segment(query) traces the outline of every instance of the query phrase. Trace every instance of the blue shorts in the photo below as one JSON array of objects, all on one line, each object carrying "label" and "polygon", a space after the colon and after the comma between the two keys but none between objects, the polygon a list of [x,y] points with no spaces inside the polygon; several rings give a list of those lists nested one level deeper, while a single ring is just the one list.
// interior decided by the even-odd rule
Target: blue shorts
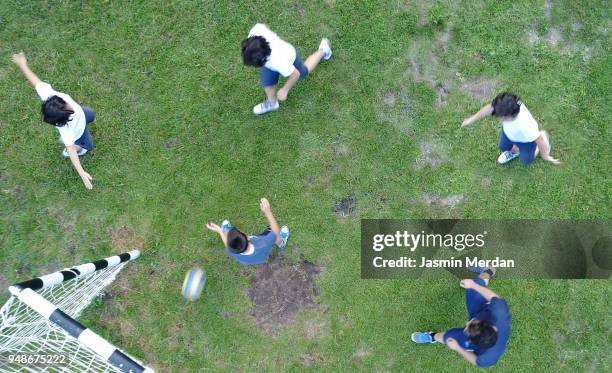
[{"label": "blue shorts", "polygon": [[529,165],[534,161],[535,157],[535,153],[537,146],[535,141],[525,143],[521,142],[513,142],[507,137],[502,129],[500,133],[499,148],[502,152],[506,151],[510,151],[515,144],[519,149],[520,154],[519,157],[520,161],[525,165]]},{"label": "blue shorts", "polygon": [[[466,289],[466,306],[468,314],[468,320],[472,319],[487,305],[487,300],[475,290],[471,289]],[[474,350],[475,346],[470,343],[468,337],[464,332],[464,328],[452,328],[445,332],[443,337],[445,344],[448,338],[452,338],[456,340],[463,349],[470,350]],[[474,282],[482,286],[486,286],[485,280],[477,277]]]},{"label": "blue shorts", "polygon": [[[269,69],[264,66],[260,68],[260,76],[261,86],[264,87],[275,86],[278,82],[280,75],[278,72]],[[292,65],[299,71],[300,75],[299,81],[305,79],[309,73],[307,68],[303,64],[300,58],[299,54],[296,53],[296,57]]]},{"label": "blue shorts", "polygon": [[86,107],[82,107],[85,114],[86,122],[86,126],[84,131],[80,138],[75,141],[75,145],[77,145],[90,151],[94,149],[94,145],[88,128],[90,123],[94,122],[95,118],[95,114],[92,108]]}]

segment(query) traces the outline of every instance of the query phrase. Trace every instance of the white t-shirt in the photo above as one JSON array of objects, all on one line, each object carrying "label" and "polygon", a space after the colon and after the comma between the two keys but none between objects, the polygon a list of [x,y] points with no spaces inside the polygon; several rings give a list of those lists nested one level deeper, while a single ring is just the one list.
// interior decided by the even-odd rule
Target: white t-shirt
[{"label": "white t-shirt", "polygon": [[514,120],[502,122],[502,127],[505,134],[511,141],[524,143],[536,141],[540,134],[537,121],[533,117],[525,105],[521,104],[519,113]]},{"label": "white t-shirt", "polygon": [[51,85],[45,82],[41,82],[35,86],[36,91],[42,101],[46,101],[49,97],[58,96],[68,103],[68,105],[72,108],[74,112],[64,126],[56,126],[57,130],[59,131],[61,140],[65,146],[73,145],[84,133],[86,126],[86,120],[84,112],[81,106],[74,101],[69,95],[54,90]]},{"label": "white t-shirt", "polygon": [[272,31],[264,24],[258,23],[249,32],[248,37],[255,36],[262,36],[269,44],[271,52],[264,66],[269,69],[278,72],[286,78],[294,72],[295,68],[293,65],[296,57],[296,49],[290,44],[280,38],[277,34]]}]

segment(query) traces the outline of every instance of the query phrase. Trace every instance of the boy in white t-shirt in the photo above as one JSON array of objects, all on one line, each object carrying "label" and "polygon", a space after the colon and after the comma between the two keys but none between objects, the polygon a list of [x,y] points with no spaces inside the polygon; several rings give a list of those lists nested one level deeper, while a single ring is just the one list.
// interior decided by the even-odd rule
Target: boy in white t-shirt
[{"label": "boy in white t-shirt", "polygon": [[[250,30],[247,39],[243,40],[241,47],[244,64],[260,68],[260,78],[261,84],[266,94],[266,101],[253,107],[253,112],[258,115],[278,110],[280,101],[286,100],[289,92],[296,82],[305,78],[309,73],[313,71],[320,61],[329,59],[332,54],[329,40],[324,38],[321,42],[317,51],[312,54],[302,63],[301,59],[294,46],[281,39],[264,24],[258,23]],[[279,75],[283,75],[287,80],[284,86],[277,90]]]},{"label": "boy in white t-shirt", "polygon": [[495,97],[491,104],[486,105],[474,115],[464,120],[462,127],[469,125],[486,116],[492,115],[502,122],[502,129],[500,135],[499,148],[502,152],[497,160],[499,164],[503,164],[507,163],[518,156],[523,164],[528,165],[532,163],[539,153],[543,159],[554,164],[561,164],[558,160],[550,156],[550,152],[551,148],[547,133],[539,130],[538,124],[524,104],[520,101],[518,97],[510,93],[504,92]]},{"label": "boy in white t-shirt", "polygon": [[27,64],[27,59],[23,53],[12,55],[12,60],[21,70],[30,83],[34,86],[37,93],[42,101],[42,109],[43,121],[51,124],[55,126],[59,132],[61,140],[65,147],[63,151],[63,156],[70,159],[73,166],[80,176],[87,190],[93,188],[91,175],[84,170],[80,163],[79,157],[85,154],[89,151],[93,150],[93,143],[88,128],[89,123],[93,122],[95,118],[95,114],[91,108],[82,107],[78,104],[67,94],[55,91],[49,84],[41,81],[29,68]]}]

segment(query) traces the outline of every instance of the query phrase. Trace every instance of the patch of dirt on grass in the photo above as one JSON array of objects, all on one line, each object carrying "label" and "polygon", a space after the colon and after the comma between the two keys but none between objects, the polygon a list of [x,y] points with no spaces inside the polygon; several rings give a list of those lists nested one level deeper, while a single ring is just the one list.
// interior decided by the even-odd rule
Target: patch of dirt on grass
[{"label": "patch of dirt on grass", "polygon": [[31,267],[30,264],[23,262],[17,265],[16,271],[19,275],[23,275],[31,271]]},{"label": "patch of dirt on grass", "polygon": [[274,335],[277,328],[286,326],[293,322],[296,314],[302,310],[318,308],[315,299],[319,295],[319,290],[315,285],[315,278],[322,272],[322,268],[303,259],[294,264],[285,263],[282,256],[278,255],[258,268],[256,273],[250,278],[251,286],[246,292],[253,305],[250,316],[254,318],[258,327],[265,332]]},{"label": "patch of dirt on grass", "polygon": [[562,33],[560,29],[556,27],[550,27],[546,34],[542,36],[538,33],[534,25],[534,28],[527,30],[525,34],[528,44],[532,46],[537,44],[543,42],[554,48],[558,48],[563,41],[563,37]]},{"label": "patch of dirt on grass", "polygon": [[74,231],[75,226],[76,222],[76,218],[71,214],[59,208],[51,207],[47,207],[47,211],[49,215],[53,217],[59,227],[65,232],[70,232]]},{"label": "patch of dirt on grass", "polygon": [[317,352],[313,352],[311,353],[305,353],[300,356],[300,359],[303,366],[309,367],[313,365],[322,364],[328,362],[328,358],[327,360],[321,353]]},{"label": "patch of dirt on grass", "polygon": [[[439,65],[438,59],[435,55],[430,54],[425,64],[420,64],[412,59],[408,68],[404,74],[410,76],[418,81],[427,83],[437,94],[436,101],[437,106],[441,107],[445,105],[450,92],[449,85],[436,79],[433,72],[441,68]],[[452,75],[456,74],[456,70],[449,69],[448,73]]]},{"label": "patch of dirt on grass", "polygon": [[137,249],[142,250],[145,244],[145,240],[144,237],[139,236],[131,229],[126,225],[121,225],[121,226],[109,229],[108,232],[110,240],[111,245],[114,249],[119,250],[122,252]]},{"label": "patch of dirt on grass", "polygon": [[324,338],[330,335],[330,323],[328,319],[323,317],[323,315],[316,315],[300,322],[299,328],[302,334],[305,338],[310,340]]},{"label": "patch of dirt on grass", "polygon": [[437,83],[435,86],[435,90],[437,94],[436,104],[439,108],[445,105],[449,94],[449,90],[446,86],[441,83]]},{"label": "patch of dirt on grass", "polygon": [[164,143],[164,147],[167,149],[171,149],[175,148],[178,144],[178,139],[174,138],[172,139],[170,139]]},{"label": "patch of dirt on grass", "polygon": [[340,138],[338,137],[331,143],[333,151],[336,156],[343,156],[349,154],[350,150],[348,146],[342,142]]},{"label": "patch of dirt on grass", "polygon": [[36,276],[40,276],[50,274],[64,268],[64,267],[60,268],[60,267],[57,263],[53,262],[49,262],[37,267],[37,272],[33,274]]},{"label": "patch of dirt on grass", "polygon": [[350,195],[343,198],[335,203],[332,209],[333,212],[343,217],[346,217],[354,214],[357,208],[357,197],[353,195]]},{"label": "patch of dirt on grass", "polygon": [[552,11],[553,1],[551,0],[545,0],[544,5],[544,16],[546,19],[550,21],[552,18]]},{"label": "patch of dirt on grass", "polygon": [[489,189],[492,183],[492,178],[488,176],[486,176],[482,178],[481,185],[486,188]]},{"label": "patch of dirt on grass", "polygon": [[316,179],[314,176],[310,175],[308,176],[306,176],[304,180],[304,185],[306,188],[310,188],[314,186],[316,183]]},{"label": "patch of dirt on grass", "polygon": [[439,196],[433,193],[424,193],[421,198],[422,203],[432,206],[445,209],[454,209],[466,198],[462,195],[451,195],[444,197]]},{"label": "patch of dirt on grass", "polygon": [[443,144],[431,138],[425,140],[421,141],[420,145],[421,155],[415,162],[415,168],[419,170],[429,166],[433,168],[439,167],[440,165],[448,160],[448,156]]},{"label": "patch of dirt on grass", "polygon": [[485,100],[492,99],[495,95],[498,84],[498,81],[495,79],[488,79],[483,78],[476,80],[463,82],[462,88],[476,98],[480,100]]},{"label": "patch of dirt on grass", "polygon": [[398,90],[388,92],[381,96],[381,110],[379,113],[379,117],[383,120],[392,124],[396,129],[402,133],[410,136],[414,134],[413,123],[411,116],[414,106],[412,98],[406,89],[402,87]]},{"label": "patch of dirt on grass", "polygon": [[390,108],[390,112],[385,115],[386,119],[393,119],[392,117],[405,117],[409,116],[413,108],[412,101],[411,97],[403,87],[400,91],[396,92],[389,92],[383,95],[382,101],[386,107]]},{"label": "patch of dirt on grass", "polygon": [[300,17],[305,17],[306,15],[306,11],[304,7],[299,3],[300,2],[296,3],[294,7],[295,11],[298,15]]},{"label": "patch of dirt on grass", "polygon": [[[125,275],[119,274],[113,282],[102,291],[100,297],[105,305],[105,313],[111,316],[114,316],[116,310],[124,311],[124,306],[120,300],[131,291],[130,287],[129,276]],[[139,269],[134,267],[130,269],[134,270],[132,271],[136,271]]]},{"label": "patch of dirt on grass", "polygon": [[550,27],[546,35],[545,36],[545,41],[550,45],[554,47],[556,47],[563,41],[563,37],[562,33],[558,28],[554,27]]},{"label": "patch of dirt on grass", "polygon": [[372,354],[371,353],[366,345],[362,343],[357,349],[355,353],[354,354],[354,358],[359,361],[362,362],[368,357]]},{"label": "patch of dirt on grass", "polygon": [[436,40],[435,45],[438,49],[440,49],[445,53],[449,52],[448,51],[449,42],[452,35],[452,24],[449,23],[444,31],[439,32],[436,36]]},{"label": "patch of dirt on grass", "polygon": [[395,106],[396,98],[394,93],[390,92],[388,93],[386,93],[383,97],[383,101],[385,105],[389,107],[393,107]]},{"label": "patch of dirt on grass", "polygon": [[429,69],[437,69],[439,64],[436,55],[430,54],[428,58],[427,64],[427,68],[423,65],[418,63],[413,59],[411,59],[410,64],[408,68],[405,73],[406,74],[413,77],[416,81],[422,81],[426,82],[432,86],[434,86],[437,84],[432,75]]},{"label": "patch of dirt on grass", "polygon": [[13,186],[15,187],[1,189],[0,192],[2,192],[2,194],[9,195],[13,197],[18,201],[22,201],[24,197],[24,193],[23,192],[19,186]]},{"label": "patch of dirt on grass", "polygon": [[8,281],[8,280],[4,275],[0,274],[0,295],[9,295],[8,287],[12,285],[12,283]]}]

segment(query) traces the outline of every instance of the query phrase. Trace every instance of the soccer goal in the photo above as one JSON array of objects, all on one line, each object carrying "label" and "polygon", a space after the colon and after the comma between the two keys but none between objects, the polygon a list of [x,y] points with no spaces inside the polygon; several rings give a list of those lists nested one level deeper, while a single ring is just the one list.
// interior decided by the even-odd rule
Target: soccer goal
[{"label": "soccer goal", "polygon": [[111,283],[126,264],[140,255],[138,250],[84,264],[19,283],[9,287],[11,296],[0,310],[0,372],[154,372],[130,356],[120,350],[76,320],[81,313],[104,288]]}]

